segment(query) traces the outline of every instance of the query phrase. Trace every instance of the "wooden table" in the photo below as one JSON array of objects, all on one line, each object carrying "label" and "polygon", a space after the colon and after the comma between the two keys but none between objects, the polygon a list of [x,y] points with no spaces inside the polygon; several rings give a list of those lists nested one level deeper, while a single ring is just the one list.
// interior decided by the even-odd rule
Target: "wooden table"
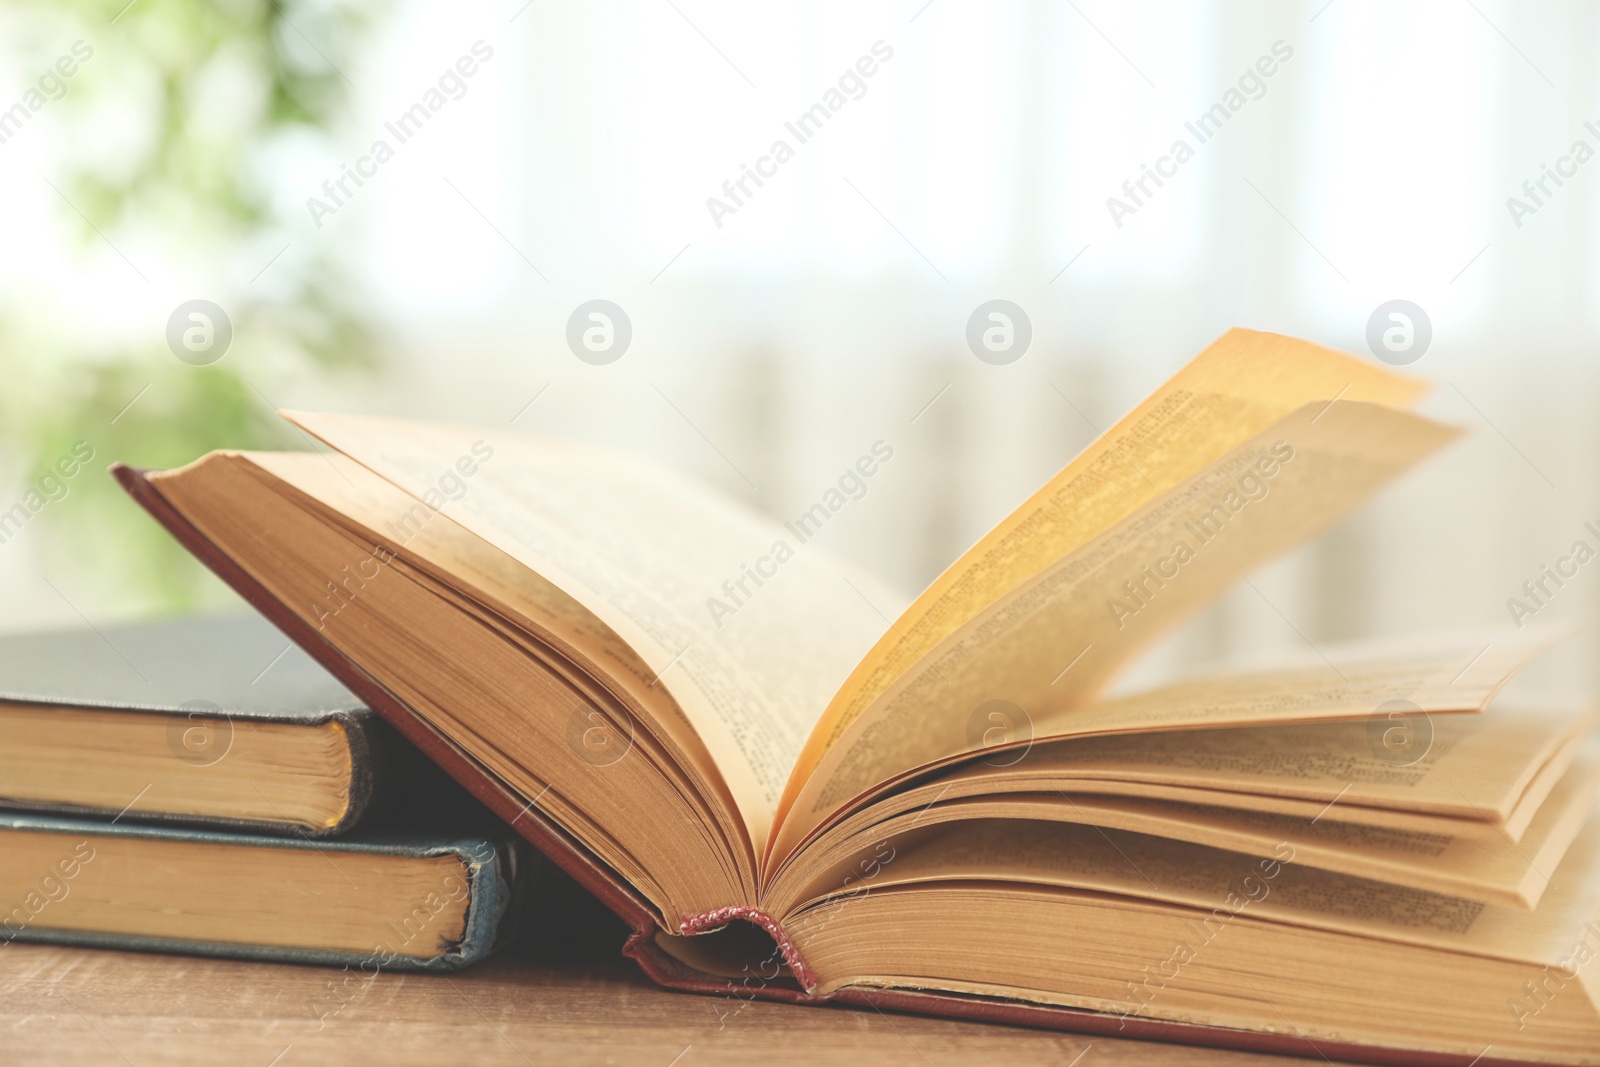
[{"label": "wooden table", "polygon": [[616,952],[623,930],[608,917],[589,916],[565,937],[511,949],[480,967],[453,976],[383,973],[340,1005],[327,989],[335,969],[21,944],[0,944],[0,1064],[86,1065],[215,1064],[244,1067],[367,1064],[606,1064],[671,1067],[780,1061],[923,1067],[987,1062],[1092,1067],[1114,1064],[1187,1065],[1306,1063],[1261,1056],[844,1009],[821,1009],[678,994],[656,988]]}]

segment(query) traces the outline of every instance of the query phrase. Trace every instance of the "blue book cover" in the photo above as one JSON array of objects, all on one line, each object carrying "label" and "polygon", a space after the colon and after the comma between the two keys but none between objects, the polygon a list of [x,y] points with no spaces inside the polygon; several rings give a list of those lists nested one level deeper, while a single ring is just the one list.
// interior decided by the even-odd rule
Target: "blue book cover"
[{"label": "blue book cover", "polygon": [[473,834],[394,830],[329,841],[7,813],[0,823],[0,942],[28,941],[343,966],[369,974],[384,970],[454,971],[480,960],[510,939],[529,881],[537,875],[538,859],[506,829]]}]

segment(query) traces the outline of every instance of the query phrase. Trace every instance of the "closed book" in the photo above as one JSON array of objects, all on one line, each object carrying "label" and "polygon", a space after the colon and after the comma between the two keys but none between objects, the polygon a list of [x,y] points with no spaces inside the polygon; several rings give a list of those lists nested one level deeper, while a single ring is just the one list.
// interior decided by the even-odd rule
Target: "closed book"
[{"label": "closed book", "polygon": [[0,815],[0,939],[350,966],[362,970],[456,970],[482,958],[510,937],[534,859],[510,832],[458,833],[431,830],[372,832],[333,842],[19,814]]},{"label": "closed book", "polygon": [[361,701],[265,619],[252,613],[213,617],[183,617],[110,626],[0,636],[0,808],[67,814],[120,816],[121,821],[154,821],[325,838],[346,833],[390,799],[407,768],[421,761]]}]

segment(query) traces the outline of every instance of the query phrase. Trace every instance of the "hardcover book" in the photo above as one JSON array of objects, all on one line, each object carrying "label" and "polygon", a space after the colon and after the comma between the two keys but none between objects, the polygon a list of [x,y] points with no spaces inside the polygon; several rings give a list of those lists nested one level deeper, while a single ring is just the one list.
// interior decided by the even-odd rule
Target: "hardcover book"
[{"label": "hardcover book", "polygon": [[1409,410],[1422,383],[1305,341],[1237,329],[1220,338],[1053,477],[910,602],[811,544],[811,535],[883,462],[869,450],[799,521],[776,522],[647,460],[559,441],[382,418],[286,413],[330,453],[215,453],[169,473],[114,468],[126,489],[177,538],[414,743],[632,925],[625,951],[662,985],[712,994],[845,1004],[1378,1063],[1596,1062],[1600,1027],[1592,968],[1600,871],[1592,715],[1494,698],[1551,636],[1532,627],[1336,647],[1308,643],[1303,656],[1230,668],[1132,695],[1107,696],[1108,686],[1138,653],[1262,562],[1322,532],[1457,434]]},{"label": "hardcover book", "polygon": [[344,834],[393,797],[408,765],[407,746],[353,694],[263,617],[250,615],[178,618],[89,629],[0,635],[0,807],[321,837]]},{"label": "hardcover book", "polygon": [[507,831],[483,836],[416,831],[370,834],[329,842],[25,815],[0,815],[0,939],[339,965],[373,975],[379,970],[455,970],[481,959],[508,938],[530,870],[525,847]]}]

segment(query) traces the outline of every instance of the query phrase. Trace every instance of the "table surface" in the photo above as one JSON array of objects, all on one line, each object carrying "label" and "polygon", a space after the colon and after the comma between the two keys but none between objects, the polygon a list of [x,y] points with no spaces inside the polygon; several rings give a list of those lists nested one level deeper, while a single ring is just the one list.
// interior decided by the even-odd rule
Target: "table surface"
[{"label": "table surface", "polygon": [[609,916],[591,915],[552,939],[511,948],[483,965],[455,975],[384,973],[369,981],[353,980],[343,1002],[329,989],[338,969],[12,943],[0,945],[0,1064],[74,1065],[213,1064],[224,1060],[232,1067],[297,1067],[308,1064],[602,1064],[685,1067],[716,1063],[744,1065],[778,1057],[890,1067],[994,1062],[1092,1067],[1114,1064],[1195,1065],[1306,1063],[1252,1054],[1065,1034],[844,1008],[816,1008],[673,993],[656,987],[617,952],[624,932]]}]

